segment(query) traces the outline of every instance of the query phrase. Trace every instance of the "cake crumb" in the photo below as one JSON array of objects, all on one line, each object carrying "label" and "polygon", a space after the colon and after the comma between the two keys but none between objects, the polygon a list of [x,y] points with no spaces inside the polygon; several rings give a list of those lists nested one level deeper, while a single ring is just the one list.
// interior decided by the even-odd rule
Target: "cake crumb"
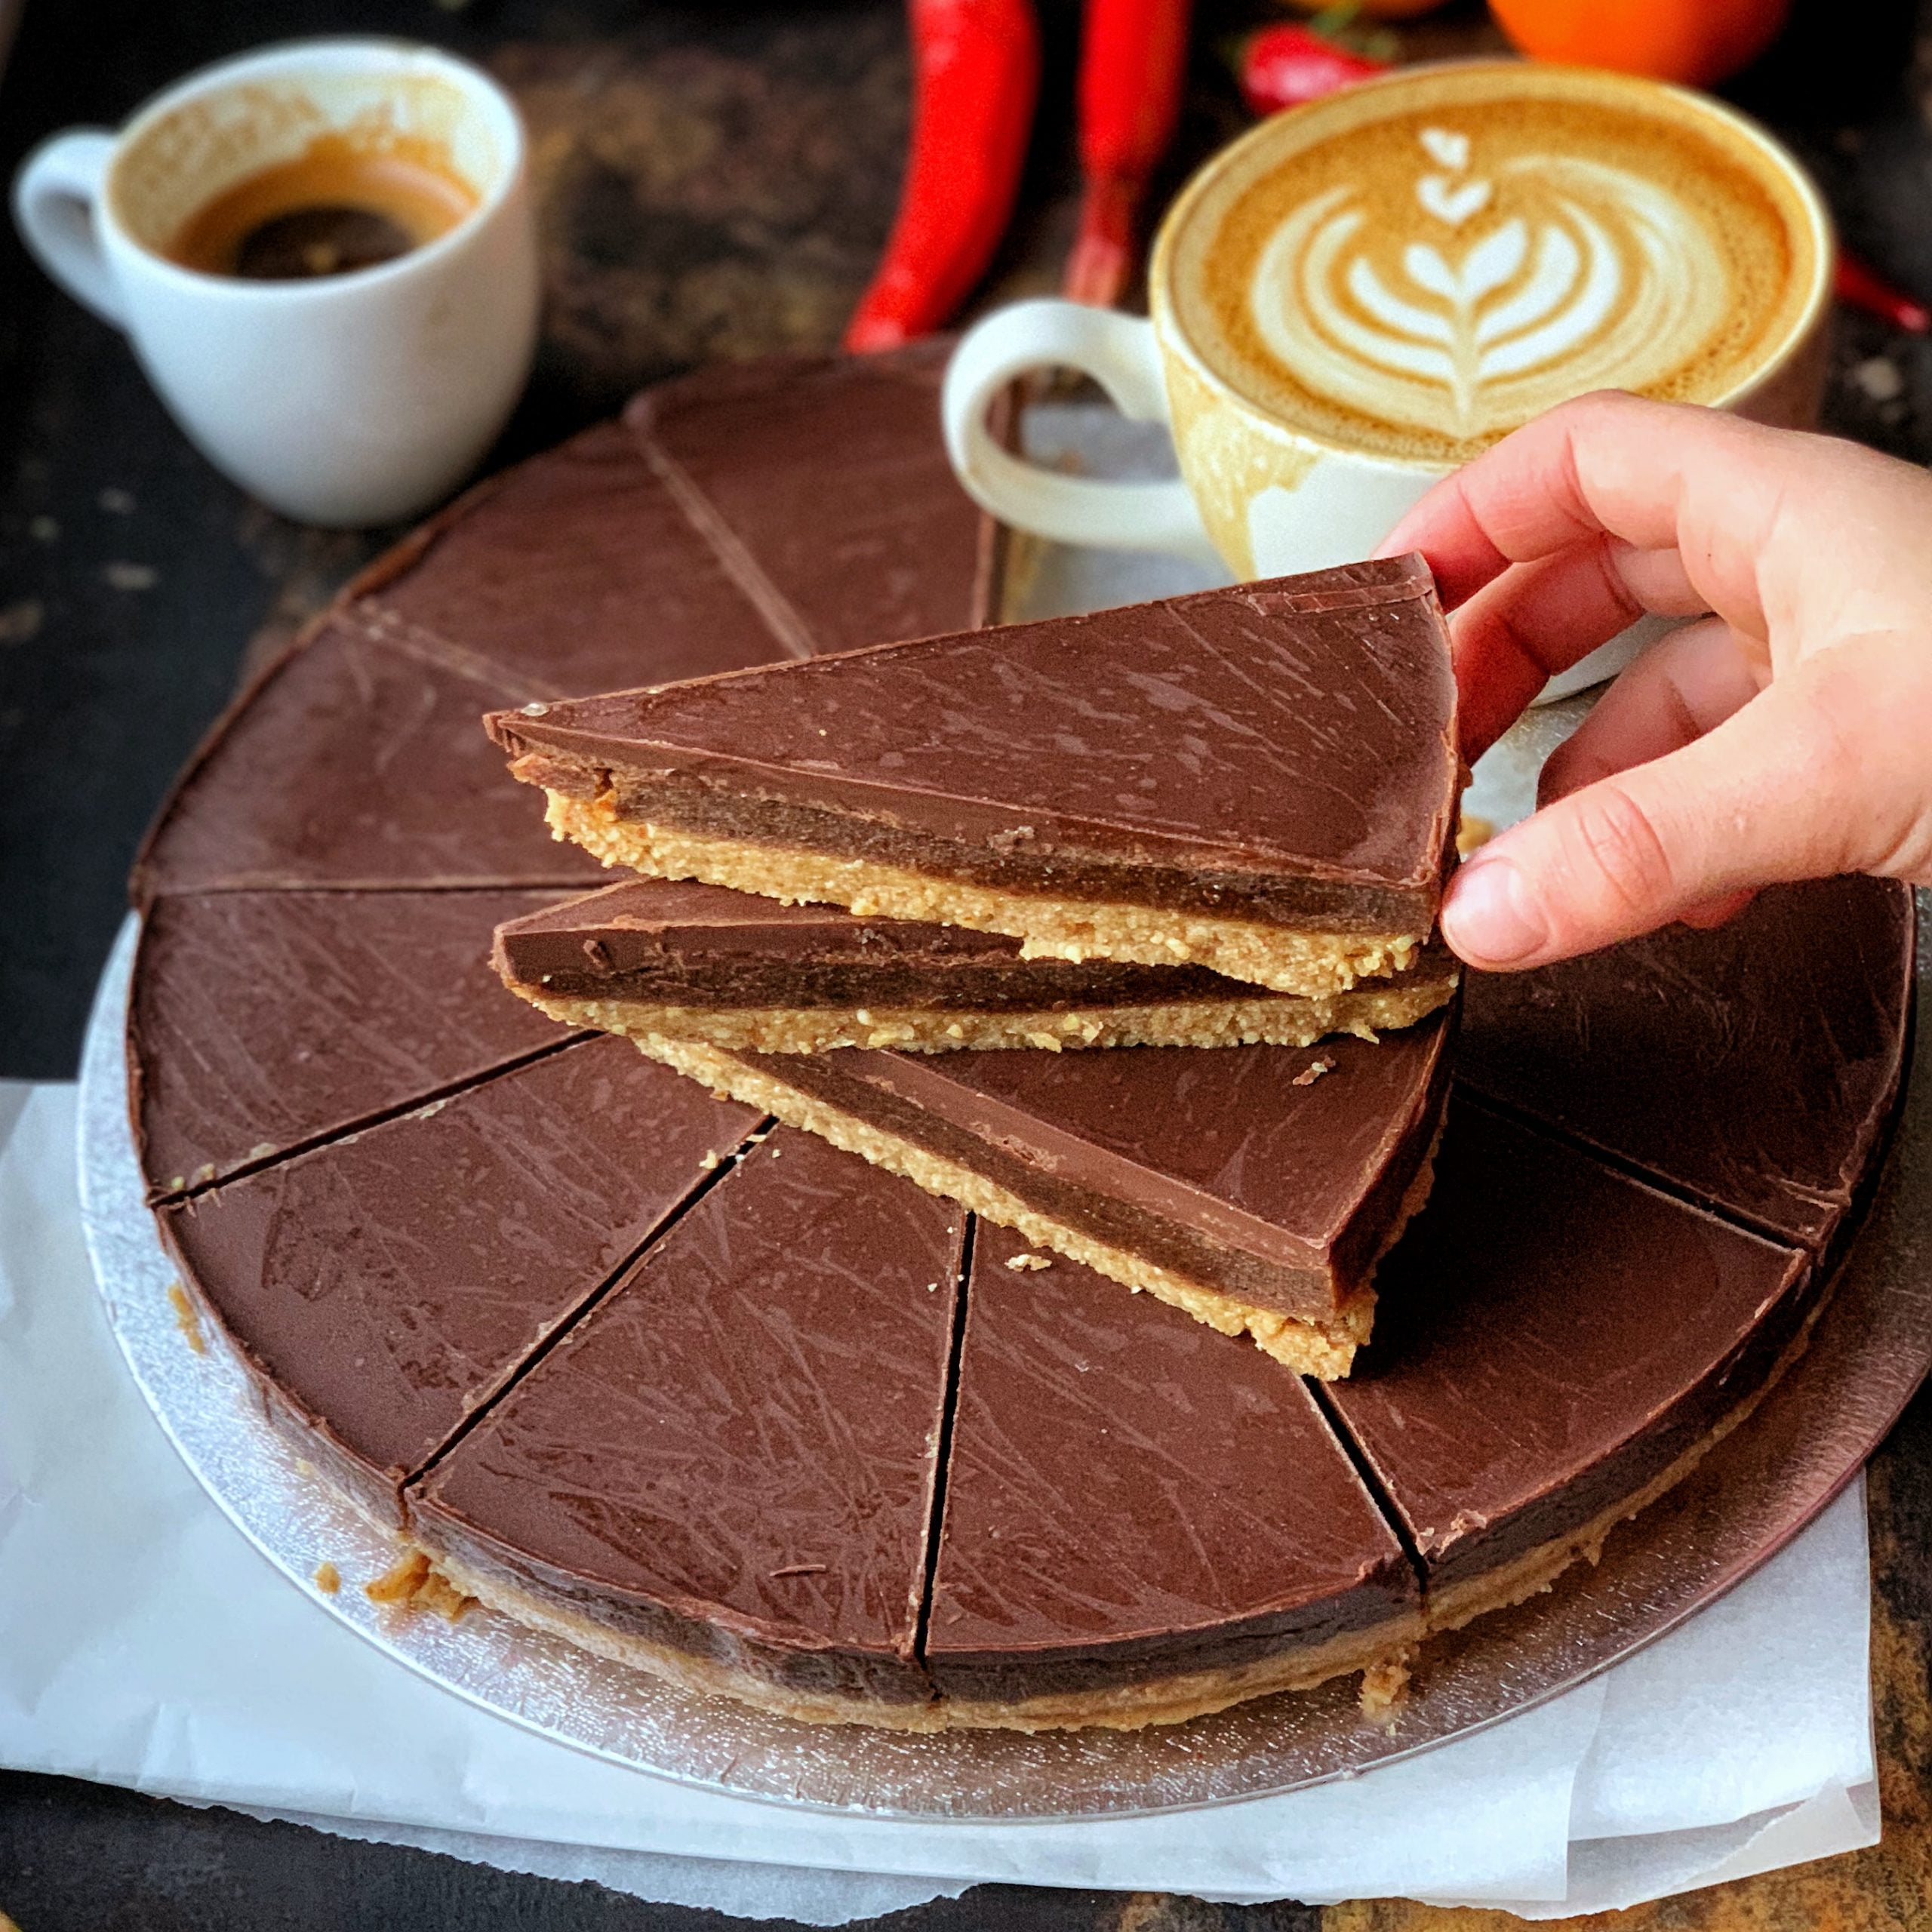
[{"label": "cake crumb", "polygon": [[414,1599],[416,1605],[438,1615],[450,1623],[457,1623],[473,1607],[475,1600],[457,1588],[432,1567]]},{"label": "cake crumb", "polygon": [[430,1611],[452,1623],[460,1620],[475,1601],[435,1571],[426,1553],[419,1549],[405,1552],[386,1572],[364,1586],[364,1593],[372,1602]]},{"label": "cake crumb", "polygon": [[1360,1711],[1364,1721],[1383,1730],[1392,1730],[1409,1695],[1415,1649],[1407,1647],[1364,1671],[1359,1695]]},{"label": "cake crumb", "polygon": [[715,1171],[720,1164],[718,1155],[714,1151],[708,1151],[701,1157],[699,1164],[701,1170],[708,1172]]},{"label": "cake crumb", "polygon": [[1009,1257],[1004,1266],[1014,1271],[1038,1271],[1050,1269],[1053,1264],[1051,1257],[1035,1252],[1026,1252]]},{"label": "cake crumb", "polygon": [[1459,856],[1466,858],[1495,836],[1496,828],[1492,822],[1478,815],[1466,813],[1460,818],[1456,841]]},{"label": "cake crumb", "polygon": [[177,1324],[192,1352],[198,1355],[205,1355],[207,1347],[198,1312],[178,1278],[171,1282],[166,1294]]},{"label": "cake crumb", "polygon": [[365,1594],[371,1601],[380,1604],[406,1602],[413,1598],[429,1572],[429,1561],[426,1552],[411,1549],[399,1557],[390,1569],[364,1586]]},{"label": "cake crumb", "polygon": [[318,1589],[325,1594],[334,1595],[340,1591],[341,1579],[337,1566],[331,1561],[325,1561],[318,1565],[313,1574],[313,1579]]},{"label": "cake crumb", "polygon": [[1318,1060],[1312,1062],[1300,1073],[1294,1077],[1291,1084],[1297,1087],[1309,1086],[1333,1069],[1334,1063],[1327,1060]]}]

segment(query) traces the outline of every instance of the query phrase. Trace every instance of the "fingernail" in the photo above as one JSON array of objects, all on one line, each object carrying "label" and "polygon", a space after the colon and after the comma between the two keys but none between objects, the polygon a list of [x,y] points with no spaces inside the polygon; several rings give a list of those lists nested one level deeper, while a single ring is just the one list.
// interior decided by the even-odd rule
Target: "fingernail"
[{"label": "fingernail", "polygon": [[1517,866],[1499,856],[1475,860],[1463,867],[1453,883],[1444,907],[1441,921],[1444,936],[1456,953],[1472,962],[1509,965],[1530,957],[1546,943],[1549,931],[1534,894]]}]

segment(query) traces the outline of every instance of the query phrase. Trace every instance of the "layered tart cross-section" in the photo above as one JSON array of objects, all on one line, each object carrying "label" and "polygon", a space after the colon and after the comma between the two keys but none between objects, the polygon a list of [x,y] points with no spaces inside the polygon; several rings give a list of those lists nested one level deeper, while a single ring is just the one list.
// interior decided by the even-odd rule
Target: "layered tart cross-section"
[{"label": "layered tart cross-section", "polygon": [[1309,1044],[1338,1031],[1366,1036],[1413,1024],[1450,1001],[1457,981],[1452,960],[1434,946],[1407,973],[1319,998],[1273,992],[1204,968],[1025,957],[1021,942],[1002,934],[859,915],[824,905],[791,905],[700,882],[633,880],[567,903],[548,903],[501,925],[495,935],[494,963],[509,989],[558,1021],[646,1040],[657,1035],[756,1053],[815,1053],[850,1046],[918,1051],[1170,1045]]},{"label": "layered tart cross-section", "polygon": [[1447,638],[1427,567],[1409,557],[1038,623],[974,631],[605,696],[496,712],[489,725],[518,778],[546,791],[551,827],[609,864],[900,919],[967,927],[1018,938],[1027,956],[1204,967],[1280,992],[1321,998],[1409,968],[1432,932],[1462,782]]},{"label": "layered tart cross-section", "polygon": [[1426,1194],[1447,1082],[1452,1012],[1447,1010],[1376,1042],[1344,1035],[1312,1048],[1128,1048],[1057,1056],[1026,1049],[934,1056],[852,1048],[823,1054],[747,1054],[656,1038],[645,1049],[704,1084],[823,1136],[1129,1288],[1151,1293],[1227,1335],[1244,1334],[1287,1367],[1322,1377],[1345,1375],[1374,1321],[1375,1266]]}]

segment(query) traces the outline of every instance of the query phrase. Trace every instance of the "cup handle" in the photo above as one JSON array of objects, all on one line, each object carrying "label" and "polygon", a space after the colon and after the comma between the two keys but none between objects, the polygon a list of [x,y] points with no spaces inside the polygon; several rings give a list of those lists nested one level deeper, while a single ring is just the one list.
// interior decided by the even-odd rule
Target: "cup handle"
[{"label": "cup handle", "polygon": [[115,137],[104,131],[76,128],[53,136],[35,149],[20,168],[13,186],[13,209],[16,225],[26,246],[53,279],[97,316],[118,329],[126,327],[124,309],[99,238],[97,210],[105,174],[115,146]]},{"label": "cup handle", "polygon": [[942,396],[942,416],[949,456],[962,485],[980,506],[1005,523],[1062,543],[1169,553],[1223,568],[1184,481],[1105,481],[1065,476],[1024,462],[998,445],[986,426],[989,405],[1017,377],[1041,367],[1072,367],[1096,380],[1125,416],[1137,422],[1168,422],[1170,408],[1152,323],[1108,310],[1058,300],[1040,299],[1018,303],[985,318],[963,337],[949,365]]}]

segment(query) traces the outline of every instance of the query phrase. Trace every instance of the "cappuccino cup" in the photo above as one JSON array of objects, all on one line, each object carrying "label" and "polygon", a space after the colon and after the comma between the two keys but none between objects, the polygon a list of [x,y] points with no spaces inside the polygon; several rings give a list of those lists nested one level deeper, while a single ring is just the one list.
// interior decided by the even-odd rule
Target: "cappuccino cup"
[{"label": "cappuccino cup", "polygon": [[[1170,552],[1251,579],[1326,568],[1368,555],[1431,485],[1520,425],[1564,399],[1601,387],[1723,408],[1785,426],[1814,423],[1822,387],[1832,263],[1829,217],[1798,163],[1755,124],[1709,97],[1629,75],[1515,62],[1480,62],[1407,69],[1270,118],[1226,149],[1189,182],[1163,222],[1152,254],[1148,320],[1057,300],[1030,300],[994,313],[964,337],[949,366],[942,405],[948,451],[962,485],[986,510],[1013,526],[1063,544]],[[1046,366],[1089,375],[1128,418],[1169,426],[1180,473],[1174,481],[1109,482],[1043,470],[1012,454],[988,431],[988,408],[1014,379]],[[1545,689],[1550,698],[1610,675],[1657,629],[1654,623],[1636,626]]]},{"label": "cappuccino cup", "polygon": [[[72,128],[30,154],[14,181],[14,217],[24,241],[53,278],[95,314],[127,334],[149,378],[189,439],[232,478],[283,513],[310,524],[352,527],[394,521],[424,509],[464,479],[500,431],[526,380],[537,342],[540,272],[521,125],[509,99],[479,70],[434,49],[386,40],[324,39],[273,47],[204,69],[155,99],[118,133]],[[247,199],[254,184],[306,181],[323,204],[359,198],[357,180],[387,181],[387,208],[294,208],[297,217],[321,214],[328,249],[343,223],[395,217],[387,252],[309,260],[317,272],[266,279],[214,260],[195,238],[213,212]],[[288,217],[281,202],[263,201],[262,212]],[[415,212],[441,194],[444,211]]]}]

